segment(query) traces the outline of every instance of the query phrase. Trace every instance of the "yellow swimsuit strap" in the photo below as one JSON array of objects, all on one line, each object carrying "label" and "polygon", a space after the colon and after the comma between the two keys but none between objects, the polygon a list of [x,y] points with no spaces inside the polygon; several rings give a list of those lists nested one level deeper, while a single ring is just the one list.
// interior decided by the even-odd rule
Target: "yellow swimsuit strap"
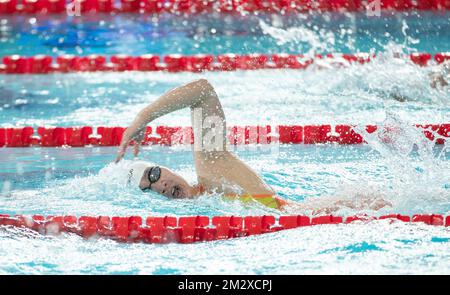
[{"label": "yellow swimsuit strap", "polygon": [[283,206],[287,204],[288,203],[284,200],[272,194],[251,194],[247,193],[242,195],[236,194],[229,194],[225,195],[225,198],[230,199],[239,199],[241,202],[246,203],[253,201],[256,201],[270,208],[279,209]]}]

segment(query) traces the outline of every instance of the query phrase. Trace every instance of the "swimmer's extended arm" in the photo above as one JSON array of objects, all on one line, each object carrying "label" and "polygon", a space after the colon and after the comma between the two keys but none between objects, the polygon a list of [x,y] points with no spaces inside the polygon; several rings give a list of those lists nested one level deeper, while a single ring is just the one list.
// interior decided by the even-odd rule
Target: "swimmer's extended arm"
[{"label": "swimmer's extended arm", "polygon": [[[226,148],[226,119],[220,101],[212,85],[206,79],[201,79],[169,91],[140,111],[133,122],[124,133],[116,159],[116,163],[122,159],[131,140],[139,144],[143,140],[148,123],[162,116],[184,108],[190,107],[195,140],[194,149],[194,159],[199,182],[208,190],[222,190],[225,183],[241,188],[243,192],[253,195],[274,195],[273,190],[261,179],[257,173]],[[139,145],[134,146],[135,157],[139,151]]]},{"label": "swimmer's extended arm", "polygon": [[[211,84],[205,79],[200,79],[176,88],[169,91],[140,111],[130,126],[126,130],[123,135],[122,141],[117,155],[116,162],[119,162],[123,157],[130,142],[133,140],[137,143],[134,147],[134,155],[136,156],[139,151],[139,146],[145,136],[146,126],[152,121],[162,116],[181,109],[189,107],[193,111],[198,108],[202,115],[203,119],[207,116],[217,118],[223,123],[223,131],[225,131],[225,116],[221,105],[217,95]],[[225,142],[226,132],[222,133],[225,149]]]},{"label": "swimmer's extended arm", "polygon": [[310,214],[315,215],[328,214],[332,214],[344,208],[352,209],[357,211],[368,210],[372,210],[376,211],[386,207],[392,207],[391,203],[378,196],[361,196],[363,195],[352,198],[321,197],[320,198],[307,200],[300,203],[294,202],[288,202],[282,206],[282,210],[290,214]]}]

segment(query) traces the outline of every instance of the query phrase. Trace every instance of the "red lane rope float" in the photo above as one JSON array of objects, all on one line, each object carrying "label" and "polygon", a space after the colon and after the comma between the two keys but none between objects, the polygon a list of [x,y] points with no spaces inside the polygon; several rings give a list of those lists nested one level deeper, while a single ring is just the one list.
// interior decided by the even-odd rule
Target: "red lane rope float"
[{"label": "red lane rope float", "polygon": [[[305,69],[316,63],[320,69],[320,61],[327,61],[332,67],[347,66],[354,63],[367,63],[377,55],[367,53],[349,54],[334,53],[334,54],[308,56],[300,54],[281,54],[272,54],[274,55],[254,54],[245,55],[231,54],[214,55],[202,54],[188,56],[175,54],[163,56],[151,55],[132,56],[126,55],[114,55],[109,57],[98,55],[81,56],[67,55],[55,57],[39,55],[29,57],[17,55],[4,56],[0,65],[0,73],[11,74],[38,74],[109,71],[121,72],[128,71],[140,71],[149,72],[153,71],[178,72],[230,71],[243,70],[278,69]],[[415,53],[403,56],[419,66],[426,66],[431,64],[432,60],[439,64],[450,58],[450,52],[433,54],[427,53]]]},{"label": "red lane rope float", "polygon": [[[280,13],[290,13],[322,11],[363,11],[370,8],[371,0],[218,0],[121,0],[120,4],[113,0],[77,0],[80,13],[150,13],[154,14],[161,13],[186,14],[210,12],[230,13],[234,12],[245,13],[265,12]],[[0,14],[10,14],[21,13],[30,14],[65,13],[69,10],[74,10],[71,6],[75,3],[74,1],[58,0],[2,0],[0,3]],[[445,10],[450,9],[450,3],[445,0],[380,0],[380,10],[386,10],[403,11],[410,10]]]},{"label": "red lane rope float", "polygon": [[[340,144],[361,144],[365,143],[361,135],[355,132],[352,125],[283,125],[273,126],[267,125],[265,126],[236,126],[228,127],[227,135],[228,143],[232,145],[261,144],[279,143],[284,144],[325,144],[329,143]],[[126,128],[122,127],[85,127],[38,127],[36,131],[33,127],[10,128],[0,128],[0,147],[29,147],[33,146],[54,147],[69,146],[73,147],[96,146],[118,146],[122,139],[123,133]],[[148,126],[141,145],[163,145],[167,146],[185,144],[190,145],[194,143],[194,139],[192,127],[178,127],[158,126],[154,128]],[[444,124],[416,124],[416,128],[421,129],[426,138],[433,141],[437,144],[444,144],[446,139],[450,137],[450,123]],[[384,127],[379,136],[381,141],[388,143],[394,138],[397,131],[394,127]],[[379,127],[372,125],[368,125],[364,129],[369,133],[374,133]]]},{"label": "red lane rope float", "polygon": [[215,216],[211,218],[204,216],[192,216],[176,217],[172,216],[156,217],[151,216],[144,219],[139,216],[128,216],[124,217],[118,216],[111,217],[107,216],[82,216],[78,218],[74,216],[52,216],[32,215],[34,216],[0,214],[0,226],[10,226],[26,228],[36,231],[42,234],[56,235],[62,233],[75,233],[85,238],[100,237],[110,238],[122,242],[165,243],[188,243],[221,240],[277,232],[283,230],[315,225],[334,224],[346,224],[358,221],[366,221],[387,219],[409,223],[421,222],[429,225],[450,227],[450,216],[445,217],[438,214],[416,214],[411,217],[399,214],[391,214],[378,217],[373,217],[365,215],[358,215],[346,217],[329,215],[313,217],[292,215],[293,216],[281,216],[277,219],[273,216]]}]

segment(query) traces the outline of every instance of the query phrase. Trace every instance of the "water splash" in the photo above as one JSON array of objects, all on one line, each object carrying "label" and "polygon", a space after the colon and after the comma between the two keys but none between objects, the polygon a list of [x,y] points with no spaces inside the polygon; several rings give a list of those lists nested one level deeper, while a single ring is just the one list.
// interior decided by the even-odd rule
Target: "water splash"
[{"label": "water splash", "polygon": [[[414,38],[408,34],[409,27],[406,21],[406,20],[403,19],[402,22],[402,28],[401,30],[403,35],[405,39],[404,44],[402,44],[406,47],[409,47],[409,45],[414,45],[420,43],[420,40]],[[414,49],[410,48],[408,49],[412,50]]]},{"label": "water splash", "polygon": [[383,187],[385,196],[393,203],[395,211],[404,212],[409,214],[423,212],[423,213],[438,212],[444,214],[450,212],[450,171],[448,167],[448,160],[445,160],[444,154],[448,152],[449,142],[442,146],[435,146],[436,138],[442,138],[435,133],[435,138],[432,142],[424,136],[423,129],[417,128],[402,120],[393,112],[388,110],[384,121],[379,124],[376,132],[370,134],[361,126],[356,127],[355,131],[361,134],[372,149],[381,155],[380,164],[388,170]]},{"label": "water splash", "polygon": [[[311,47],[306,53],[309,54],[313,54],[317,52],[321,52],[328,51],[335,45],[335,37],[333,32],[322,29],[317,31],[309,29],[304,26],[300,26],[292,27],[285,29],[271,26],[260,19],[259,24],[264,34],[269,35],[277,41],[277,45],[283,45],[290,44],[302,48],[305,44]],[[303,50],[298,50],[301,52]]]},{"label": "water splash", "polygon": [[[312,94],[328,95],[332,93],[338,95],[356,95],[365,100],[379,100],[383,103],[390,103],[395,104],[407,101],[419,103],[411,107],[420,107],[424,104],[435,104],[447,107],[450,100],[450,89],[435,89],[430,86],[430,73],[437,70],[433,61],[430,62],[432,66],[424,68],[417,66],[410,60],[408,55],[418,51],[415,47],[421,41],[412,37],[409,32],[410,28],[405,18],[400,21],[400,35],[398,39],[388,38],[372,39],[382,50],[375,52],[374,47],[369,52],[377,55],[368,63],[363,65],[357,64],[350,64],[344,60],[338,60],[338,58],[317,60],[305,72],[314,72],[311,78],[305,77],[306,81],[313,79],[312,83],[306,83],[308,87],[307,91]],[[312,23],[302,23],[287,28],[273,20],[271,25],[260,19],[259,24],[264,34],[269,35],[280,45],[285,45],[298,52],[309,54],[329,52],[335,52],[336,44],[333,27],[328,29],[315,27],[309,28]],[[358,36],[351,33],[357,29],[341,27],[341,31],[347,32],[346,45],[351,52],[358,52],[359,48],[354,48],[349,44],[355,42]],[[368,30],[366,34],[371,35]]]}]

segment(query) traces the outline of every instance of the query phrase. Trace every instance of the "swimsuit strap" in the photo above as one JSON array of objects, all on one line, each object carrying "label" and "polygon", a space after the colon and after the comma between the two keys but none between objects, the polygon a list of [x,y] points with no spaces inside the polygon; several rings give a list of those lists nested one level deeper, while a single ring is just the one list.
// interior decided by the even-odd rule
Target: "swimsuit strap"
[{"label": "swimsuit strap", "polygon": [[279,209],[281,209],[284,205],[288,204],[286,203],[288,202],[280,198],[273,194],[251,194],[248,193],[244,194],[228,194],[224,196],[227,198],[237,198],[244,203],[252,201],[256,201],[270,208]]}]

